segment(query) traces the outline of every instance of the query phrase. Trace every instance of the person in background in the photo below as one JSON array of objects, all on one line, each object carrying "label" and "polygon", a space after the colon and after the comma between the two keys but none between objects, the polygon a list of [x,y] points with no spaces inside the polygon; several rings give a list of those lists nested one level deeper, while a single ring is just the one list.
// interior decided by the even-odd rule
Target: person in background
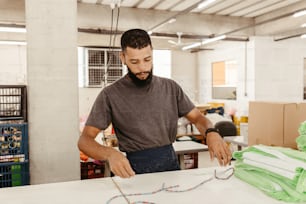
[{"label": "person in background", "polygon": [[[227,165],[231,160],[231,152],[228,147],[219,134],[217,129],[213,128],[212,123],[203,115],[199,111],[183,91],[181,87],[173,80],[155,76],[153,74],[153,49],[150,37],[147,32],[141,29],[132,29],[123,33],[121,40],[121,47],[122,51],[120,55],[121,62],[129,69],[127,74],[102,90],[97,97],[78,142],[78,148],[88,156],[97,160],[107,160],[114,175],[124,178],[128,178],[137,174],[167,171],[178,170],[180,169],[178,160],[172,145],[176,138],[178,117],[185,117],[196,126],[205,139],[209,149],[211,159],[216,157],[220,165]],[[120,151],[108,146],[101,145],[94,140],[99,132],[107,128],[112,123],[118,142]]]}]

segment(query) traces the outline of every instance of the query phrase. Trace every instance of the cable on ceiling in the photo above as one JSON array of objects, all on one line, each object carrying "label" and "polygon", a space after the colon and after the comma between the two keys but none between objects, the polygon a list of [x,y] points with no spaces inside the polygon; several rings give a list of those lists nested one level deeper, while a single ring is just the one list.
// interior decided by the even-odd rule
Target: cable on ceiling
[{"label": "cable on ceiling", "polygon": [[[107,79],[109,68],[113,60],[114,54],[113,54],[116,42],[116,38],[118,33],[118,28],[120,13],[120,1],[118,2],[113,1],[115,2],[110,5],[111,9],[111,23],[109,43],[108,50],[107,63],[106,68],[105,77],[103,77],[104,83],[105,85],[107,83]],[[117,13],[116,18],[117,19],[114,19],[115,13]],[[114,21],[116,21],[115,24],[115,26],[114,25]],[[115,30],[113,30],[114,28],[115,27]]]}]

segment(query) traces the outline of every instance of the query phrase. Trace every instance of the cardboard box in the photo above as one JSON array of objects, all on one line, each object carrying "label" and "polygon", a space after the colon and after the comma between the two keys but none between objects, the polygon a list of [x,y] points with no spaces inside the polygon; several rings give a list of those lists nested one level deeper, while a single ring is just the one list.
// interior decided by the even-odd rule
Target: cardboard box
[{"label": "cardboard box", "polygon": [[249,102],[249,111],[248,134],[248,145],[262,144],[272,146],[279,146],[288,147],[292,148],[297,149],[296,138],[299,136],[298,129],[301,123],[306,120],[306,103],[286,103],[264,102],[254,102]]}]

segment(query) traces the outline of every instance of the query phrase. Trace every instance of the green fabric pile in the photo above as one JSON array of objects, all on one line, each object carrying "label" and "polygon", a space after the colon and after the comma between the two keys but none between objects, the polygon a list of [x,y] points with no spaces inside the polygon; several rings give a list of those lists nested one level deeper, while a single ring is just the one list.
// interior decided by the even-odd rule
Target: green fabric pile
[{"label": "green fabric pile", "polygon": [[297,137],[296,141],[298,149],[302,151],[306,152],[306,121],[305,121],[303,122],[302,122],[298,130],[299,134],[299,137]]},{"label": "green fabric pile", "polygon": [[236,159],[235,166],[235,176],[248,183],[256,187],[264,192],[268,195],[276,199],[288,202],[306,202],[306,152],[304,152],[288,148],[280,147],[274,147],[262,145],[256,145],[247,148],[241,151],[237,151],[233,153],[233,157]]}]

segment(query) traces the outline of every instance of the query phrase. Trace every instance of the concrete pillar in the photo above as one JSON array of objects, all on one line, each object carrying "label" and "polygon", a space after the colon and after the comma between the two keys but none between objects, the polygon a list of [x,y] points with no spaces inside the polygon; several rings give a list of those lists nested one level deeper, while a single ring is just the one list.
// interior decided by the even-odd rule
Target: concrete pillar
[{"label": "concrete pillar", "polygon": [[35,184],[75,180],[80,179],[79,152],[76,145],[79,134],[78,115],[78,108],[77,41],[77,0],[26,0],[26,17],[27,39],[27,58],[28,96],[29,136],[30,162],[30,183]]}]

